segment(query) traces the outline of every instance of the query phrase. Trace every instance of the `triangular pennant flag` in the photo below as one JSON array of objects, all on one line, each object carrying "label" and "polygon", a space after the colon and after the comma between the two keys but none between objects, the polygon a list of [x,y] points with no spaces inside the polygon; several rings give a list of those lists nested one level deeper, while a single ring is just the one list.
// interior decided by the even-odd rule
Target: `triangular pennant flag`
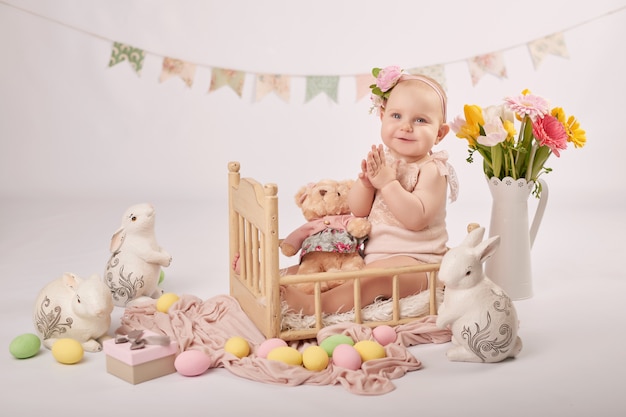
[{"label": "triangular pennant flag", "polygon": [[123,44],[118,42],[114,42],[110,59],[109,64],[109,68],[123,61],[128,61],[138,75],[140,74],[145,56],[145,52],[139,48],[135,48],[129,45]]},{"label": "triangular pennant flag", "polygon": [[338,76],[306,76],[306,93],[305,102],[308,102],[319,94],[325,92],[333,101],[337,102],[337,98],[339,78]]},{"label": "triangular pennant flag", "polygon": [[446,90],[446,79],[444,69],[444,65],[440,64],[429,66],[423,67],[419,67],[408,69],[407,72],[411,74],[419,74],[427,76],[437,81],[441,85],[444,90]]},{"label": "triangular pennant flag", "polygon": [[237,95],[242,96],[245,74],[244,72],[235,70],[219,68],[213,68],[212,70],[210,87],[209,88],[209,92],[214,91],[224,86],[229,86],[235,91]]},{"label": "triangular pennant flag", "polygon": [[192,86],[196,68],[196,64],[185,62],[177,59],[165,57],[163,61],[162,70],[159,81],[162,83],[173,76],[178,76],[183,80],[188,87]]},{"label": "triangular pennant flag", "polygon": [[366,96],[370,97],[369,96],[371,93],[370,85],[374,84],[376,81],[375,77],[371,74],[363,74],[355,76],[356,84],[356,98],[357,102]]},{"label": "triangular pennant flag", "polygon": [[559,32],[537,40],[528,43],[528,47],[535,69],[537,69],[542,62],[546,55],[550,54],[567,58],[569,57],[563,34]]},{"label": "triangular pennant flag", "polygon": [[264,96],[273,91],[280,97],[288,103],[290,96],[290,77],[285,75],[265,74],[259,74],[256,78],[256,101],[260,101]]},{"label": "triangular pennant flag", "polygon": [[506,70],[502,53],[500,52],[493,52],[488,54],[478,56],[468,59],[468,64],[473,86],[475,86],[485,73],[489,73],[499,78],[507,78]]}]

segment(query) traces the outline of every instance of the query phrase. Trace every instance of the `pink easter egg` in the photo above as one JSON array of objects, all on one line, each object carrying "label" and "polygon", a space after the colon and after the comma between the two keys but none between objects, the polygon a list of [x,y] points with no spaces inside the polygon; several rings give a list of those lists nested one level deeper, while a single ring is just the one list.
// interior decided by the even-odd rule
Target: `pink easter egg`
[{"label": "pink easter egg", "polygon": [[397,335],[395,331],[391,326],[386,325],[382,325],[373,329],[372,333],[377,342],[383,346],[387,345],[387,344],[395,342]]},{"label": "pink easter egg", "polygon": [[287,343],[283,340],[279,338],[271,338],[266,340],[260,344],[257,350],[256,355],[261,358],[266,358],[270,351],[277,347],[287,346]]},{"label": "pink easter egg", "polygon": [[356,370],[360,368],[362,364],[362,360],[360,355],[356,349],[352,346],[348,344],[341,344],[336,346],[333,352],[332,361],[333,365],[341,367],[352,370]]},{"label": "pink easter egg", "polygon": [[205,372],[211,365],[211,358],[205,353],[199,350],[192,349],[190,350],[184,351],[177,356],[174,363],[175,370],[182,375],[190,377],[199,375]]}]

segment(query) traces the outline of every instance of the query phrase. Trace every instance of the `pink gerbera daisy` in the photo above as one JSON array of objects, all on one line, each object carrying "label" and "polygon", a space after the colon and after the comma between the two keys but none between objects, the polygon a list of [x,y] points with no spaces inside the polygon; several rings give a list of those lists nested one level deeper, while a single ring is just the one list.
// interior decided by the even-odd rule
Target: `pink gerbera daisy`
[{"label": "pink gerbera daisy", "polygon": [[528,93],[523,93],[520,95],[515,97],[511,96],[504,99],[506,106],[512,111],[522,118],[525,116],[529,116],[534,122],[537,117],[541,117],[549,113],[549,104],[547,100],[539,96]]},{"label": "pink gerbera daisy", "polygon": [[545,116],[534,121],[532,126],[533,134],[541,146],[548,146],[553,153],[558,157],[560,156],[559,150],[563,150],[567,148],[568,135],[563,125],[559,121],[558,119],[550,115],[545,115]]}]

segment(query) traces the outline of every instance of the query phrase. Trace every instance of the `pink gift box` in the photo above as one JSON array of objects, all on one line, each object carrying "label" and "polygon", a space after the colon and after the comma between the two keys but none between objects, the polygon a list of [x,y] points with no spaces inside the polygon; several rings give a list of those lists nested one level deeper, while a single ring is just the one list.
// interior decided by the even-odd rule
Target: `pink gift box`
[{"label": "pink gift box", "polygon": [[[143,348],[131,350],[132,342],[116,343],[114,339],[109,339],[103,342],[103,348],[106,358],[106,371],[132,384],[136,384],[176,372],[174,365],[175,359],[178,353],[178,344],[174,341],[170,341],[168,345],[150,344],[145,344]],[[162,336],[148,330],[144,330],[141,337]]]}]

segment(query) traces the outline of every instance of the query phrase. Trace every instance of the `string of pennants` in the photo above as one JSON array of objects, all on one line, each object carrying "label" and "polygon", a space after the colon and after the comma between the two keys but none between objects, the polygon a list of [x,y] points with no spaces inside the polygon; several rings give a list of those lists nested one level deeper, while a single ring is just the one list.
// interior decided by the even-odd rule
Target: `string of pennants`
[{"label": "string of pennants", "polygon": [[[20,10],[24,12],[74,30],[113,43],[108,66],[112,67],[126,61],[136,74],[140,75],[147,54],[162,58],[162,66],[159,82],[162,83],[173,77],[179,77],[188,87],[192,87],[198,67],[208,68],[212,71],[208,94],[225,86],[231,89],[242,98],[245,81],[254,78],[254,100],[259,101],[272,92],[285,101],[290,102],[291,82],[293,78],[304,78],[306,87],[305,103],[323,93],[337,103],[340,78],[347,76],[331,75],[301,75],[252,73],[237,69],[211,67],[149,52],[135,46],[111,40],[94,33],[69,25],[65,23],[36,13],[19,6],[0,0],[0,4]],[[501,79],[506,78],[507,74],[504,56],[505,51],[521,46],[517,45],[511,47],[481,55],[470,57],[466,59],[472,85],[476,86],[485,75],[491,75]],[[525,43],[536,71],[547,55],[569,58],[563,30],[544,37]],[[444,67],[451,62],[423,67],[405,68],[410,73],[418,73],[430,76],[442,84],[445,89],[446,83]],[[369,86],[374,82],[373,77],[369,72],[350,76],[356,84],[356,102],[370,94]],[[575,27],[614,13],[624,10],[626,6],[617,9],[578,24]]]},{"label": "string of pennants", "polygon": [[[507,78],[506,67],[503,54],[505,49],[473,57],[466,59],[473,86],[477,85],[483,76],[490,74],[499,78]],[[252,73],[255,81],[254,92],[254,100],[259,101],[272,92],[289,103],[291,90],[291,80],[294,76],[287,74],[270,74]],[[546,56],[553,55],[565,58],[570,58],[562,31],[542,38],[531,41],[526,44],[535,69],[538,69]],[[211,67],[211,79],[208,94],[223,87],[230,87],[239,97],[243,95],[244,84],[250,73],[241,70],[215,67]],[[323,93],[336,103],[338,99],[338,91],[341,75],[304,75],[306,87],[305,103]],[[171,57],[163,57],[162,66],[159,82],[162,83],[173,77],[179,77],[188,87],[192,87],[197,69],[200,65]],[[145,50],[120,42],[113,42],[109,63],[109,68],[125,61],[140,76],[146,54]],[[374,80],[370,72],[351,76],[356,84],[356,102],[368,95],[370,91],[369,87]],[[410,73],[419,73],[433,77],[445,87],[446,83],[443,63],[429,66],[406,69]]]}]

